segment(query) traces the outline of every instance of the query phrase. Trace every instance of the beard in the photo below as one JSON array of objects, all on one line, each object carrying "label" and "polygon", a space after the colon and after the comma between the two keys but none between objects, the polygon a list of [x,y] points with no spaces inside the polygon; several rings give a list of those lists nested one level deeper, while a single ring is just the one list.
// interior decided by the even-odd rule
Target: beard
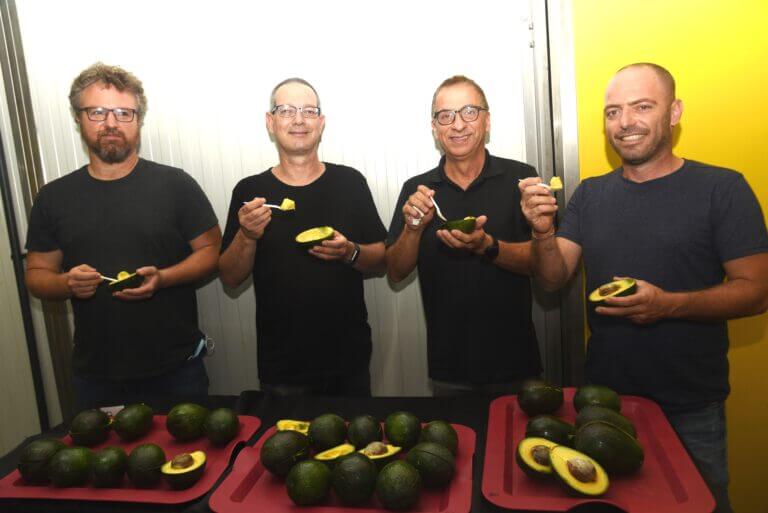
[{"label": "beard", "polygon": [[[136,149],[138,140],[127,140],[125,136],[120,130],[112,128],[106,128],[98,133],[95,140],[88,140],[87,142],[90,149],[105,163],[110,164],[120,163],[126,160],[129,155]],[[103,140],[108,136],[120,138],[118,140],[112,139],[108,141]]]},{"label": "beard", "polygon": [[[662,130],[659,138],[650,142],[647,146],[628,149],[621,146],[611,137],[609,141],[615,152],[620,156],[623,163],[635,166],[641,165],[651,160],[660,153],[667,147],[671,145],[671,130]],[[630,132],[619,134],[619,136],[631,135],[634,132]]]}]

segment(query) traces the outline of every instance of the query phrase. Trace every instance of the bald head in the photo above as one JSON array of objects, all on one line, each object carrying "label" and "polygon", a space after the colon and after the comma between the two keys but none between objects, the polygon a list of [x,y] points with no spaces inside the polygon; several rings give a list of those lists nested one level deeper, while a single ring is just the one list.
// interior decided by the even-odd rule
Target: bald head
[{"label": "bald head", "polygon": [[616,74],[616,77],[623,72],[643,69],[649,71],[653,72],[660,82],[661,87],[667,98],[671,101],[676,98],[676,86],[674,78],[670,72],[665,68],[655,63],[641,62],[627,65],[619,69]]}]

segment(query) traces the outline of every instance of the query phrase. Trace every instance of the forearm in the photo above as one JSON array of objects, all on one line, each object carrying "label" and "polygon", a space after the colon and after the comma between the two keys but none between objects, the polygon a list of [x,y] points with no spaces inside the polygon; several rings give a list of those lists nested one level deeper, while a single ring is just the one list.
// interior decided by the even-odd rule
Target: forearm
[{"label": "forearm", "polygon": [[700,321],[721,321],[762,314],[768,310],[768,291],[765,284],[745,279],[734,279],[710,288],[697,291],[683,292],[664,292],[665,300],[668,304],[666,317],[671,318]]},{"label": "forearm", "polygon": [[211,245],[197,249],[185,259],[175,265],[165,268],[159,270],[162,287],[166,288],[199,281],[211,275],[216,270],[218,257],[219,246],[215,245]]},{"label": "forearm", "polygon": [[514,243],[499,241],[499,253],[496,259],[494,259],[494,264],[501,268],[511,272],[523,275],[530,276],[532,271],[531,266],[532,261],[531,250],[531,242],[518,243]]},{"label": "forearm", "polygon": [[531,270],[533,275],[545,290],[550,291],[554,291],[561,288],[566,284],[570,277],[565,260],[557,242],[557,239],[552,231],[552,235],[546,236],[539,236],[545,238],[532,238],[531,243]]},{"label": "forearm", "polygon": [[400,236],[395,243],[386,249],[386,261],[387,273],[390,279],[394,282],[398,282],[404,279],[413,271],[417,264],[421,232],[404,228]]},{"label": "forearm", "polygon": [[383,242],[360,245],[360,253],[353,267],[360,272],[372,274],[381,274],[386,270],[385,255],[385,247]]},{"label": "forearm", "polygon": [[56,300],[65,300],[72,296],[71,292],[67,284],[67,273],[59,273],[46,269],[27,269],[25,273],[25,279],[26,285],[31,294],[39,299]]},{"label": "forearm", "polygon": [[218,262],[219,272],[219,276],[222,281],[227,287],[234,288],[240,285],[248,276],[252,270],[257,248],[257,241],[244,236],[242,231],[238,231],[231,244],[219,258]]}]

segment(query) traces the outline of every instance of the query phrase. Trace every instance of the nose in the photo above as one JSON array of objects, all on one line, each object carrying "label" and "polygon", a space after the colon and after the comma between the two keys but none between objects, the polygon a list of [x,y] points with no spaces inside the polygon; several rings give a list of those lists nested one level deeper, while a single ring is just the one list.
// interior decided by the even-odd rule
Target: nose
[{"label": "nose", "polygon": [[451,128],[457,131],[461,131],[465,128],[467,124],[458,112],[455,116],[454,121],[452,124]]},{"label": "nose", "polygon": [[304,124],[305,120],[304,116],[302,111],[297,109],[296,113],[293,119],[293,124],[297,125],[301,125]]},{"label": "nose", "polygon": [[626,128],[634,125],[634,118],[633,113],[631,107],[626,109],[622,109],[621,115],[619,120],[621,128]]},{"label": "nose", "polygon": [[104,119],[103,124],[111,127],[116,126],[117,126],[118,123],[115,115],[113,111],[107,111],[105,121]]}]

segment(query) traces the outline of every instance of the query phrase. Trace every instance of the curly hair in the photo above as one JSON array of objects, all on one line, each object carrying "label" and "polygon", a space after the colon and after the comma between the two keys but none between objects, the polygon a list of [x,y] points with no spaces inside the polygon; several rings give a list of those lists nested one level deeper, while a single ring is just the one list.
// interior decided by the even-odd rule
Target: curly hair
[{"label": "curly hair", "polygon": [[70,105],[76,114],[81,107],[80,98],[82,91],[94,83],[101,82],[108,86],[114,86],[119,92],[128,91],[135,96],[137,103],[136,113],[141,124],[147,111],[147,102],[142,83],[135,75],[118,66],[107,65],[101,62],[97,62],[84,70],[75,78],[71,86],[69,97]]}]

